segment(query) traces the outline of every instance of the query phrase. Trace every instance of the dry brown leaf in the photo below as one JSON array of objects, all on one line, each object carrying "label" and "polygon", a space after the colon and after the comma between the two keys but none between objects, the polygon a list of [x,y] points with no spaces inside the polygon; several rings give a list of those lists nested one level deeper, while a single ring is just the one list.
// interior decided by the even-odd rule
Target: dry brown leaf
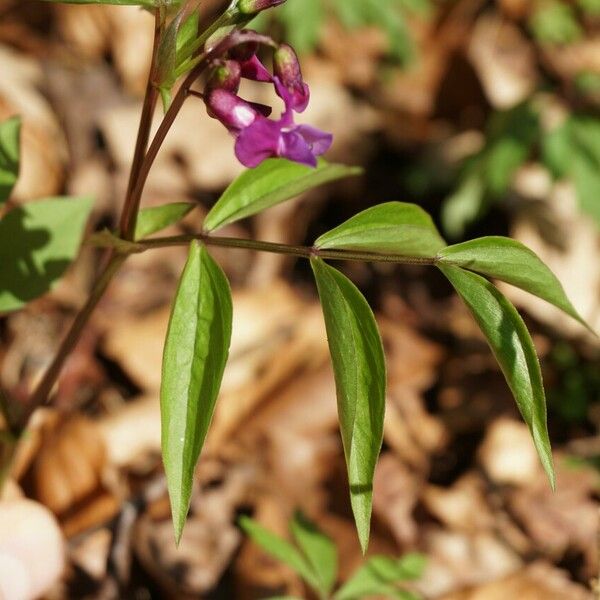
[{"label": "dry brown leaf", "polygon": [[591,592],[583,587],[570,581],[566,573],[545,562],[536,562],[525,569],[505,579],[493,582],[468,591],[463,591],[444,596],[441,600],[540,600],[592,600],[593,596]]},{"label": "dry brown leaf", "polygon": [[41,447],[31,467],[31,476],[33,491],[36,498],[58,515],[63,515],[75,506],[96,493],[101,487],[102,473],[105,463],[105,447],[95,424],[83,416],[74,416],[52,427],[48,426],[43,435]]},{"label": "dry brown leaf", "polygon": [[426,487],[422,496],[423,501],[428,510],[438,519],[451,530],[458,530],[468,532],[491,530],[495,524],[495,516],[492,512],[485,494],[485,485],[479,476],[474,473],[468,473],[455,482],[450,488],[444,488],[432,485]]},{"label": "dry brown leaf", "polygon": [[0,69],[2,73],[0,80],[0,121],[16,115],[22,116],[23,120],[21,167],[19,179],[13,193],[14,199],[27,200],[56,195],[61,189],[67,157],[67,152],[64,135],[50,106],[38,89],[43,80],[43,72],[36,62],[5,47],[0,47]]},{"label": "dry brown leaf", "polygon": [[425,531],[423,551],[428,557],[428,563],[424,574],[416,588],[427,596],[436,596],[458,590],[468,586],[478,585],[507,576],[521,569],[522,562],[518,555],[491,533],[481,532],[472,535],[433,528]]},{"label": "dry brown leaf", "polygon": [[517,27],[499,16],[486,15],[478,20],[473,31],[468,50],[468,55],[478,74],[490,103],[497,109],[507,109],[528,98],[536,88],[538,76],[536,68],[536,57],[532,47]]},{"label": "dry brown leaf", "polygon": [[64,540],[56,520],[50,511],[40,504],[29,500],[0,501],[0,597],[7,599],[32,600],[46,594],[51,587],[58,581],[66,565],[65,557]]},{"label": "dry brown leaf", "polygon": [[152,52],[153,26],[152,14],[133,6],[96,6],[88,7],[61,5],[55,8],[59,30],[64,39],[79,53],[100,60],[107,51],[112,55],[118,72],[128,90],[140,94],[144,91]]},{"label": "dry brown leaf", "polygon": [[598,559],[597,536],[599,520],[599,505],[595,499],[598,489],[598,474],[590,467],[576,467],[568,464],[565,458],[559,455],[554,458],[557,477],[556,492],[551,490],[542,472],[531,478],[529,485],[513,491],[508,498],[510,509],[541,552],[558,561],[569,551],[580,553],[584,560],[581,576],[590,577],[596,572]]},{"label": "dry brown leaf", "polygon": [[[520,212],[510,235],[526,245],[539,255],[560,280],[568,296],[578,311],[595,331],[600,331],[600,262],[595,259],[598,251],[599,238],[597,227],[590,218],[582,215],[578,207],[574,189],[570,183],[558,183],[549,197],[530,204],[529,209]],[[522,291],[508,286],[501,286],[510,298],[537,318],[565,334],[581,336],[586,335],[592,344],[598,341],[578,323],[549,304]]]},{"label": "dry brown leaf", "polygon": [[400,547],[414,547],[418,537],[418,530],[416,521],[413,513],[417,503],[423,483],[419,476],[412,472],[396,457],[389,452],[380,457],[375,473],[373,499],[373,513],[376,518],[385,524]]},{"label": "dry brown leaf", "polygon": [[142,397],[130,402],[123,404],[116,410],[98,422],[98,430],[102,437],[107,451],[107,459],[109,463],[119,468],[127,467],[132,468],[149,455],[156,455],[160,450],[161,429],[160,422],[160,409],[158,396],[153,395]]},{"label": "dry brown leaf", "polygon": [[488,477],[497,484],[527,485],[541,473],[541,467],[527,427],[523,422],[502,418],[496,420],[489,428],[479,451],[479,459]]},{"label": "dry brown leaf", "polygon": [[179,597],[183,594],[202,594],[214,588],[230,562],[241,541],[241,535],[234,522],[237,507],[246,502],[252,480],[252,471],[244,467],[234,467],[221,471],[221,481],[193,497],[191,510],[179,548],[175,544],[170,516],[157,521],[147,514],[138,521],[133,539],[136,554],[144,567],[160,586],[174,597]]}]

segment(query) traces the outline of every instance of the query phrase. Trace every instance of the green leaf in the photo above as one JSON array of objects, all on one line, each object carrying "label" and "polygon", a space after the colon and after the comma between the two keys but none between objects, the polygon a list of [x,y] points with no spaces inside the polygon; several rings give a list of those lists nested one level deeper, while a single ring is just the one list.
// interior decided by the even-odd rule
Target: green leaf
[{"label": "green leaf", "polygon": [[287,39],[292,46],[301,54],[309,52],[315,47],[319,40],[319,36],[325,15],[322,0],[293,0],[287,2],[279,8],[278,13],[279,18],[286,28]]},{"label": "green leaf", "polygon": [[258,545],[271,556],[292,568],[295,572],[301,576],[304,581],[316,590],[319,589],[319,582],[311,566],[297,549],[291,544],[263,527],[256,521],[248,517],[242,516],[238,522],[248,536]]},{"label": "green leaf", "polygon": [[195,48],[193,47],[199,35],[199,27],[200,15],[199,11],[195,11],[185,19],[179,29],[176,42],[177,58],[177,64],[178,66],[185,60],[189,58]]},{"label": "green leaf", "polygon": [[8,199],[19,176],[20,158],[20,142],[21,122],[21,118],[12,118],[0,124],[0,207]]},{"label": "green leaf", "polygon": [[534,10],[529,22],[529,26],[533,34],[541,43],[558,45],[571,43],[580,39],[583,34],[582,28],[578,22],[573,7],[558,1],[547,1]]},{"label": "green leaf", "polygon": [[141,210],[138,216],[135,233],[135,240],[139,240],[144,238],[170,226],[176,223],[186,216],[196,206],[191,203],[179,202],[181,203],[172,203],[159,206],[146,208]]},{"label": "green leaf", "polygon": [[180,281],[173,306],[164,348],[161,391],[162,454],[166,473],[176,539],[180,539],[190,503],[194,471],[211,422],[230,347],[232,320],[232,304],[230,288],[225,275],[205,249],[194,242],[190,248],[189,256]]},{"label": "green leaf", "polygon": [[258,213],[297,196],[313,188],[341,178],[357,175],[362,172],[360,168],[331,164],[321,159],[316,169],[283,159],[268,159],[256,168],[245,171],[227,189],[206,217],[203,230],[209,232]]},{"label": "green leaf", "polygon": [[419,554],[410,554],[398,560],[390,557],[378,555],[373,557],[353,575],[349,581],[334,595],[334,600],[360,600],[366,596],[377,595],[383,595],[389,597],[407,598],[413,596],[397,588],[396,584],[407,581],[417,579],[422,575],[426,562],[425,557]]},{"label": "green leaf", "polygon": [[335,544],[312,523],[298,512],[291,523],[291,530],[297,545],[303,552],[318,580],[318,588],[325,596],[329,595],[336,581],[338,562],[337,550]]},{"label": "green leaf", "polygon": [[51,290],[78,253],[85,227],[93,202],[92,198],[53,198],[25,204],[8,212],[0,222],[0,312],[17,310],[32,300]]},{"label": "green leaf", "polygon": [[365,210],[334,229],[323,235],[316,241],[315,246],[322,249],[339,249],[403,255],[411,257],[434,257],[446,244],[439,234],[430,216],[418,205],[398,202],[389,202]]},{"label": "green leaf", "polygon": [[534,252],[519,242],[506,237],[490,236],[469,241],[442,249],[438,255],[440,263],[461,267],[509,283],[545,300],[557,307],[587,327],[586,323],[579,315],[567,297],[562,285],[552,272]]},{"label": "green leaf", "polygon": [[348,472],[352,508],[362,549],[366,551],[368,544],[372,506],[372,486],[375,467],[382,443],[385,406],[386,372],[383,347],[373,313],[368,304],[357,288],[341,273],[316,257],[311,262],[322,304],[335,377],[341,431]]},{"label": "green leaf", "polygon": [[547,133],[543,138],[542,155],[545,163],[556,178],[570,177],[574,183],[578,199],[581,209],[600,223],[600,203],[598,199],[600,195],[600,119],[594,116],[585,114],[574,114],[559,126]]},{"label": "green leaf", "polygon": [[573,163],[571,173],[581,210],[594,218],[597,224],[600,224],[600,167],[588,157],[583,154]]},{"label": "green leaf", "polygon": [[600,0],[578,0],[578,3],[582,11],[592,17],[600,16]]},{"label": "green leaf", "polygon": [[479,172],[472,172],[465,176],[456,191],[444,201],[442,208],[441,218],[444,231],[452,238],[456,239],[463,235],[467,226],[471,224],[482,213],[485,206],[485,184]]},{"label": "green leaf", "polygon": [[482,170],[488,193],[495,198],[503,198],[508,191],[517,170],[527,159],[540,134],[540,124],[539,111],[528,102],[524,102],[512,108],[495,113],[490,120],[488,128],[486,146],[482,154]]},{"label": "green leaf", "polygon": [[[158,48],[156,60],[157,71],[155,84],[160,92],[164,112],[168,111],[172,98],[172,89],[178,78],[177,69],[180,65],[179,56],[181,52],[181,46],[185,43],[185,39],[180,39],[181,27],[186,25],[194,16],[188,17],[184,22],[184,10],[182,9],[170,22],[162,34]],[[184,36],[189,35],[189,27],[185,27]]]},{"label": "green leaf", "polygon": [[471,312],[485,336],[502,370],[524,420],[529,427],[536,449],[553,488],[556,484],[546,418],[546,402],[541,371],[535,348],[524,322],[514,307],[493,284],[479,275],[454,266],[439,264],[440,269],[452,284]]}]

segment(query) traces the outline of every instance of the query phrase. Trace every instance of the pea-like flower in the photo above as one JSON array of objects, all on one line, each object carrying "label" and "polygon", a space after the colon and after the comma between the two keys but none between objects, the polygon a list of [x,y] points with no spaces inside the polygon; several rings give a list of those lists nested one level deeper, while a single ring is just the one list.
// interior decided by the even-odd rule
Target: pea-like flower
[{"label": "pea-like flower", "polygon": [[[272,75],[261,62],[256,54],[257,47],[248,52],[247,40],[244,47],[231,47],[229,57],[215,64],[212,75],[207,82],[205,98],[209,115],[219,120],[236,138],[235,153],[239,161],[247,167],[255,167],[269,157],[281,157],[316,168],[317,158],[329,149],[332,143],[332,135],[309,125],[295,124],[293,112],[303,112],[309,104],[310,94],[308,85],[304,82],[296,52],[288,45],[278,46],[274,54],[274,74]],[[271,107],[247,101],[237,95],[240,78],[273,84],[277,95],[284,101],[284,110],[279,119],[269,119]],[[245,40],[251,32],[244,32]]]},{"label": "pea-like flower", "polygon": [[236,141],[235,152],[239,161],[247,167],[256,167],[267,158],[274,157],[282,157],[308,166],[317,167],[317,157],[325,153],[330,147],[332,143],[332,135],[309,125],[299,125],[294,122],[293,116],[294,98],[276,79],[275,84],[279,94],[283,98],[286,108],[279,120],[268,119],[257,113],[250,126],[242,127]]}]

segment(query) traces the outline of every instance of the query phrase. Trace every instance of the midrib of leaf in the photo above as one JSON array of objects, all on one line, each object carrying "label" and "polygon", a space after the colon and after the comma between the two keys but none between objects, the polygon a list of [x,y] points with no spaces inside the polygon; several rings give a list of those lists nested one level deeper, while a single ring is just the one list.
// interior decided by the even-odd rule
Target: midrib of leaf
[{"label": "midrib of leaf", "polygon": [[[358,389],[359,385],[358,380],[358,367],[353,370],[353,387],[352,418],[351,417],[352,428],[350,444],[350,448],[347,449],[348,453],[348,463],[354,465],[354,473],[357,470],[354,448],[356,421],[356,409],[358,401]],[[338,283],[328,270],[324,270],[328,277],[339,291],[339,295],[342,299],[346,321],[355,324],[354,315]],[[353,363],[358,366],[358,359],[356,351],[356,339],[354,327],[349,327],[352,339],[351,349],[353,358]]]},{"label": "midrib of leaf", "polygon": [[[194,408],[195,404],[193,397],[195,391],[198,396],[202,387],[201,385],[202,377],[205,373],[206,360],[206,356],[203,357],[204,363],[202,373],[196,374],[193,367],[194,359],[197,355],[199,340],[198,329],[198,324],[204,320],[208,323],[210,320],[206,317],[202,317],[203,311],[201,287],[205,278],[199,277],[197,299],[194,327],[196,334],[194,337],[193,352],[190,363],[190,385],[188,386],[184,441],[184,457],[189,456],[190,450],[194,451],[193,444],[190,449],[190,445],[193,441],[193,436],[188,435],[190,424],[194,427],[196,426],[197,416],[197,412]],[[201,274],[208,275],[204,266],[201,252],[200,257],[200,264]],[[185,473],[183,468],[181,471],[181,488],[185,487],[184,486]],[[191,419],[192,416],[196,418]]]},{"label": "midrib of leaf", "polygon": [[[381,232],[394,231],[400,228],[404,229],[425,231],[430,232],[428,228],[422,225],[406,224],[399,224],[395,225],[382,225],[374,227],[369,227],[368,230],[369,233],[377,233]],[[343,240],[344,238],[356,235],[356,232],[360,232],[365,230],[364,226],[360,226],[353,230],[349,231],[346,233],[341,235],[336,239]]]}]

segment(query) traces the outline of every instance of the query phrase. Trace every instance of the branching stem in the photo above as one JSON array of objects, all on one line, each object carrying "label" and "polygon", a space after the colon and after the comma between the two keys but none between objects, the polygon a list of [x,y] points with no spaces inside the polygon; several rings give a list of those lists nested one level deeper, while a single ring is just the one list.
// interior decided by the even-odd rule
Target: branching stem
[{"label": "branching stem", "polygon": [[[213,48],[197,57],[195,66],[185,79],[174,98],[152,141],[149,145],[152,122],[159,94],[156,85],[158,51],[164,28],[164,20],[160,10],[156,10],[152,61],[150,69],[127,191],[120,219],[120,233],[123,240],[130,241],[134,239],[137,218],[143,191],[151,168],[166,137],[190,92],[192,85],[214,57],[227,50],[227,40],[221,40]],[[114,276],[127,258],[127,254],[119,254],[113,248],[107,252],[107,265],[94,286],[86,303],[78,313],[60,346],[55,357],[26,404],[13,412],[4,410],[10,431],[18,439],[25,429],[31,416],[35,409],[47,403],[50,394],[68,357],[78,342],[83,330]],[[198,48],[203,47],[207,40],[220,28],[230,23],[234,16],[231,7],[224,14],[211,24],[198,40]],[[0,467],[7,462],[0,456]]]},{"label": "branching stem", "polygon": [[349,250],[330,250],[314,247],[289,245],[256,240],[222,237],[213,236],[201,233],[150,239],[136,242],[137,252],[158,248],[187,245],[194,240],[198,240],[209,246],[243,249],[277,254],[288,255],[304,258],[318,257],[330,260],[370,262],[423,265],[435,265],[435,258],[419,257],[412,257],[403,255]]}]

